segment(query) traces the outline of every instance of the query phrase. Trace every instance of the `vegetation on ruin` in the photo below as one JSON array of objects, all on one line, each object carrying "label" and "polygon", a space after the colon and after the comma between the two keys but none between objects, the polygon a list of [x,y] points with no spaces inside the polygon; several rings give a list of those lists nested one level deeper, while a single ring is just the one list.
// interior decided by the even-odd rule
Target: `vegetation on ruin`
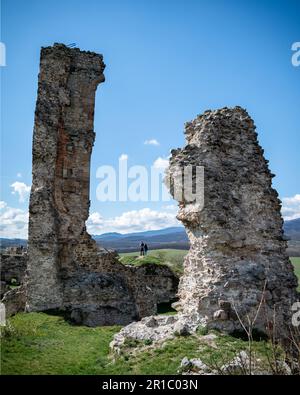
[{"label": "vegetation on ruin", "polygon": [[124,253],[120,253],[120,259],[123,264],[127,264],[139,266],[139,265],[151,263],[165,265],[169,266],[176,274],[180,276],[183,272],[183,262],[184,258],[188,252],[187,250],[171,249],[159,249],[155,250],[149,251],[147,256],[141,257],[138,252]]}]

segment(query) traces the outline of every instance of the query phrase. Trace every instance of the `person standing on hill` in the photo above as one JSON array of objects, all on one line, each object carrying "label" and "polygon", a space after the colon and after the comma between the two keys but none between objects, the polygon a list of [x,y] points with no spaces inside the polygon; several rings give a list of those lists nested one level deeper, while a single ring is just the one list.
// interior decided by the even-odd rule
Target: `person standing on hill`
[{"label": "person standing on hill", "polygon": [[141,242],[140,247],[140,256],[144,256],[145,248],[144,250],[145,246],[143,242]]},{"label": "person standing on hill", "polygon": [[148,247],[146,243],[144,245],[144,255],[146,256],[148,251]]}]

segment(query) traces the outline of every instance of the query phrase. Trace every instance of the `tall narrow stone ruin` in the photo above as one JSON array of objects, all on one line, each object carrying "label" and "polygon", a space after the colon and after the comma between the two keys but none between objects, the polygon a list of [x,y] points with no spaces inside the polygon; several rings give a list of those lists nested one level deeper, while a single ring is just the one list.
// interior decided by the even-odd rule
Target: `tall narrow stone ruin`
[{"label": "tall narrow stone ruin", "polygon": [[280,212],[281,207],[277,192],[272,187],[272,175],[268,168],[268,161],[264,159],[263,150],[258,143],[253,121],[245,110],[239,107],[206,112],[187,124],[185,130],[187,145],[181,149],[173,150],[168,173],[171,179],[171,193],[177,181],[175,174],[178,169],[188,165],[204,167],[204,207],[200,210],[197,204],[183,199],[179,201],[179,209],[177,217],[185,226],[191,246],[184,263],[184,272],[179,285],[180,310],[183,315],[192,316],[196,314],[203,318],[210,326],[229,331],[241,328],[239,318],[248,326],[248,317],[253,321],[262,302],[254,327],[266,333],[266,326],[274,324],[274,313],[277,333],[284,333],[291,322],[291,307],[297,298],[297,280],[286,252],[287,243],[284,239],[282,227],[283,221]]},{"label": "tall narrow stone ruin", "polygon": [[41,52],[40,69],[33,141],[33,179],[30,200],[28,254],[29,258],[26,284],[26,311],[40,311],[58,309],[64,311],[76,322],[91,325],[125,324],[156,311],[155,296],[153,290],[145,286],[145,277],[119,263],[114,252],[98,248],[95,242],[87,232],[85,224],[88,217],[90,204],[89,195],[90,159],[95,136],[93,123],[94,117],[95,92],[98,84],[104,81],[103,71],[105,66],[101,55],[69,48],[61,44],[56,44],[52,47],[43,48]]},{"label": "tall narrow stone ruin", "polygon": [[61,273],[75,270],[84,265],[83,260],[77,258],[84,241],[87,250],[92,249],[94,244],[86,233],[85,222],[88,216],[89,202],[89,179],[90,157],[95,135],[93,129],[95,93],[98,84],[104,81],[103,71],[105,66],[100,55],[68,48],[62,45],[56,45],[52,47],[42,48],[33,140],[33,149],[32,186],[30,198],[29,239],[29,274],[27,288],[27,310],[51,309],[61,305],[63,298],[63,283],[59,280]]}]

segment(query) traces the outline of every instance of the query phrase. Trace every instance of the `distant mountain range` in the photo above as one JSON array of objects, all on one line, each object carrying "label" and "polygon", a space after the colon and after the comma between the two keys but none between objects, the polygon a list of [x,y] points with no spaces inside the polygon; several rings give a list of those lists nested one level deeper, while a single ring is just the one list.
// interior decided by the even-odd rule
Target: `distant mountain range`
[{"label": "distant mountain range", "polygon": [[0,238],[0,245],[1,249],[4,249],[8,247],[21,246],[26,247],[27,245],[27,241],[26,239],[12,238],[14,239],[8,238]]},{"label": "distant mountain range", "polygon": [[[164,229],[124,234],[113,232],[93,236],[97,243],[105,248],[117,250],[119,252],[124,252],[137,251],[140,243],[142,241],[147,243],[150,249],[172,248],[181,249],[189,249],[189,242],[184,227],[170,227]],[[288,251],[290,256],[300,256],[300,218],[293,220],[285,221],[284,226],[285,235],[289,240],[289,247]],[[23,239],[9,239],[1,238],[0,241],[1,249],[10,246],[22,245],[26,247],[27,241]]]},{"label": "distant mountain range", "polygon": [[297,219],[288,221],[285,221],[284,225],[284,229],[285,235],[289,238],[288,245],[288,252],[289,256],[299,257],[300,255],[300,218]]},{"label": "distant mountain range", "polygon": [[299,241],[300,241],[300,218],[297,218],[297,219],[286,221],[284,223],[284,229],[285,235],[289,237],[290,240]]},{"label": "distant mountain range", "polygon": [[165,229],[131,233],[127,234],[113,233],[106,233],[99,236],[93,236],[97,243],[98,243],[104,247],[114,249],[120,252],[124,252],[137,251],[141,242],[142,241],[147,243],[150,249],[170,248],[185,249],[189,249],[189,240],[183,227],[171,227]]}]

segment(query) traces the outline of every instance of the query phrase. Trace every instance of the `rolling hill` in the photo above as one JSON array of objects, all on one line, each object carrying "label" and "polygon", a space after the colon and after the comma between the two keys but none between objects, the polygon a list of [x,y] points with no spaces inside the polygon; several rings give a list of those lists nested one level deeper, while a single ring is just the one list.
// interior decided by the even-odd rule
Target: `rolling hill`
[{"label": "rolling hill", "polygon": [[[180,227],[171,227],[158,230],[154,230],[124,234],[113,232],[93,236],[97,243],[107,249],[114,249],[118,252],[133,252],[138,250],[141,241],[146,242],[151,250],[160,249],[172,248],[179,249],[189,249],[189,242],[184,227],[178,226]],[[285,235],[288,240],[288,252],[290,256],[300,256],[300,218],[284,222]],[[27,241],[22,239],[12,239],[0,238],[1,248],[5,248],[11,246],[21,245],[26,246]]]}]

